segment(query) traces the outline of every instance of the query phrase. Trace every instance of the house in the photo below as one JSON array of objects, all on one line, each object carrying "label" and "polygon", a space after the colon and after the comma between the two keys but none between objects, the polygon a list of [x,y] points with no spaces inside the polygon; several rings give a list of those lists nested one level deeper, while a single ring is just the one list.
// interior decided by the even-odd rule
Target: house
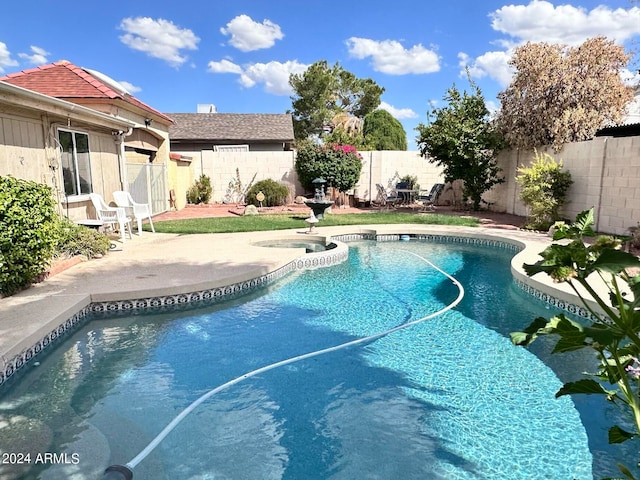
[{"label": "house", "polygon": [[[129,190],[137,201],[150,203],[153,213],[160,213],[168,208],[167,166],[169,162],[169,148],[168,129],[172,122],[171,118],[130,95],[121,85],[100,72],[79,67],[67,61],[61,61],[0,77],[1,90],[12,94],[0,98],[0,114],[4,127],[4,138],[0,137],[0,148],[9,153],[0,164],[0,174],[32,179],[50,184],[58,196],[64,212],[72,219],[85,218],[92,213],[88,194],[94,192],[102,194],[108,202],[112,200],[111,193],[116,190]],[[15,98],[32,98],[31,104],[16,103]],[[42,159],[46,159],[46,167],[42,167]],[[84,117],[79,117],[75,112],[82,112]]]},{"label": "house", "polygon": [[293,123],[291,114],[259,114],[215,113],[215,106],[204,110],[198,105],[198,113],[167,113],[175,121],[169,128],[172,160],[169,171],[170,181],[175,187],[176,208],[182,208],[186,202],[186,191],[202,173],[210,177],[213,187],[213,200],[220,202],[228,200],[228,185],[239,180],[246,186],[253,178],[257,180],[268,178],[295,183],[293,170],[294,156],[291,146],[294,140]]},{"label": "house", "polygon": [[250,114],[228,113],[168,113],[175,123],[168,128],[172,151],[187,151],[198,152],[202,150],[227,151],[281,151],[290,150],[294,137],[292,118],[290,114]]}]

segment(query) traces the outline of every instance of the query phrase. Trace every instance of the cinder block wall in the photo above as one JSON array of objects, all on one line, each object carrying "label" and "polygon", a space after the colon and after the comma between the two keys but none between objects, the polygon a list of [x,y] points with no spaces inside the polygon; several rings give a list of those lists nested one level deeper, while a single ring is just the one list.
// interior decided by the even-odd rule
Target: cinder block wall
[{"label": "cinder block wall", "polygon": [[[611,137],[598,137],[593,140],[568,144],[557,153],[546,147],[538,150],[550,154],[557,160],[562,160],[564,169],[570,172],[574,183],[569,190],[567,202],[561,211],[564,218],[573,219],[581,211],[594,208],[597,231],[617,234],[628,234],[628,228],[637,225],[640,221],[640,137],[615,138]],[[533,161],[534,151],[509,150],[500,153],[498,161],[503,171],[506,181],[485,194],[484,199],[492,203],[492,210],[525,216],[529,213],[519,198],[520,189],[515,180],[518,168],[529,165]]]}]

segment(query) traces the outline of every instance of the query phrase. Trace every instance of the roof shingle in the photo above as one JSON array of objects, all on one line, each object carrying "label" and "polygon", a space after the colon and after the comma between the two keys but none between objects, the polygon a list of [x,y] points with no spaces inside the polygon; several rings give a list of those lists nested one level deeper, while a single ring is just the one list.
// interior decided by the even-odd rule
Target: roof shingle
[{"label": "roof shingle", "polygon": [[162,113],[137,99],[128,93],[121,93],[85,70],[67,61],[61,61],[6,75],[0,77],[2,81],[56,98],[72,101],[76,99],[118,99],[161,117],[170,122],[172,120]]},{"label": "roof shingle", "polygon": [[257,141],[267,141],[290,142],[294,140],[293,124],[291,114],[249,114],[227,113],[167,113],[176,122],[169,127],[169,136],[172,141],[185,140],[200,141],[232,141],[236,142]]}]

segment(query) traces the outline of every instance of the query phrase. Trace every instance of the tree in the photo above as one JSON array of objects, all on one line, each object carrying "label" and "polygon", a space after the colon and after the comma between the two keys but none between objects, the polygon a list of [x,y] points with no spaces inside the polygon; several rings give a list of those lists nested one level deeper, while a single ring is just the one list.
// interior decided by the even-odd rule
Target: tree
[{"label": "tree", "polygon": [[377,109],[365,116],[363,130],[366,145],[375,150],[407,150],[407,136],[402,124],[387,111],[383,109]]},{"label": "tree", "polygon": [[479,87],[470,81],[474,93],[469,95],[466,91],[461,94],[454,85],[447,92],[443,99],[449,104],[445,107],[431,111],[436,121],[427,125],[421,124],[416,128],[419,133],[417,140],[421,155],[429,161],[443,168],[445,182],[452,182],[459,179],[464,181],[464,195],[472,201],[474,210],[479,210],[482,194],[497,184],[504,183],[504,178],[498,176],[500,171],[494,158],[503,146],[503,139],[489,120],[489,113]]},{"label": "tree", "polygon": [[307,190],[313,191],[313,180],[320,177],[328,181],[330,186],[337,188],[340,192],[344,192],[354,187],[360,178],[362,166],[362,157],[352,145],[317,145],[308,141],[302,143],[296,155],[295,168],[301,183]]},{"label": "tree", "polygon": [[302,139],[308,138],[314,135],[321,136],[324,126],[329,124],[336,114],[342,112],[361,118],[378,107],[384,89],[370,78],[362,79],[358,78],[352,73],[344,69],[337,63],[331,68],[325,60],[313,63],[303,74],[290,74],[289,82],[295,94],[291,97],[292,102],[295,139]]},{"label": "tree", "polygon": [[598,129],[610,124],[616,124],[621,121],[626,104],[632,99],[632,90],[624,85],[619,73],[629,60],[622,47],[602,37],[585,40],[582,45],[575,47],[544,43],[528,43],[516,49],[509,63],[516,71],[512,81],[507,89],[499,93],[498,97],[502,104],[497,120],[499,127],[508,143],[513,146],[527,149],[538,146],[552,145],[557,152],[564,143],[591,139]]}]

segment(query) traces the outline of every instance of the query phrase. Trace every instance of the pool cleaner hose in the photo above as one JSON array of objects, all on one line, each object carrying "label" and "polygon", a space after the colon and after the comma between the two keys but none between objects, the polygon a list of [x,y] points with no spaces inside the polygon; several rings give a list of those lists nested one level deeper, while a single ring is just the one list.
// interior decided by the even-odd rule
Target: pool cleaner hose
[{"label": "pool cleaner hose", "polygon": [[188,415],[202,403],[214,395],[226,389],[247,379],[268,371],[303,360],[354,346],[369,343],[390,334],[413,326],[440,315],[452,309],[460,303],[464,296],[464,288],[456,279],[423,257],[413,252],[406,250],[399,250],[419,258],[449,279],[458,289],[458,295],[454,301],[445,307],[435,312],[414,321],[403,323],[386,331],[331,347],[297,356],[274,363],[249,372],[211,390],[204,394],[189,405],[177,416],[134,458],[125,465],[114,465],[106,468],[103,480],[132,480],[135,467],[151,453],[172,430]]}]

